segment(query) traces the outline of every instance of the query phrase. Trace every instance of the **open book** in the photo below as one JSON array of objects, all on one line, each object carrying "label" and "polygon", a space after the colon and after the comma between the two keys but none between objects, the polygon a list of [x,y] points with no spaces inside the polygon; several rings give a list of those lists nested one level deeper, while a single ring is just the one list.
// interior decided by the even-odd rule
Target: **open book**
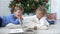
[{"label": "open book", "polygon": [[10,32],[8,33],[23,33],[25,31],[21,28],[17,28],[15,29],[10,29]]}]

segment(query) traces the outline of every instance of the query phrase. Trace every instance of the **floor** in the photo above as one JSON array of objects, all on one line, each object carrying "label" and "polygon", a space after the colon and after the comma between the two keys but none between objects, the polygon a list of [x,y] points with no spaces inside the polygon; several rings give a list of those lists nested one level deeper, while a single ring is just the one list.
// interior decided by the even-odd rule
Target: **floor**
[{"label": "floor", "polygon": [[[57,20],[55,24],[56,25],[51,25],[49,29],[47,30],[38,30],[34,33],[37,34],[60,34],[60,20]],[[8,34],[9,30],[8,29],[0,28],[0,34]],[[29,32],[29,34],[30,34],[30,33]]]}]

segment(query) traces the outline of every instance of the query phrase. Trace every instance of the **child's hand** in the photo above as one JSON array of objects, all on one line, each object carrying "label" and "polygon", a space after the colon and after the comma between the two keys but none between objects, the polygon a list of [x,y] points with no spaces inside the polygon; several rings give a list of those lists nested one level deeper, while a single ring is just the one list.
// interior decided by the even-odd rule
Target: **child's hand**
[{"label": "child's hand", "polygon": [[19,17],[18,15],[18,19],[23,20],[23,18],[21,14]]},{"label": "child's hand", "polygon": [[37,30],[37,26],[34,26],[34,30]]}]

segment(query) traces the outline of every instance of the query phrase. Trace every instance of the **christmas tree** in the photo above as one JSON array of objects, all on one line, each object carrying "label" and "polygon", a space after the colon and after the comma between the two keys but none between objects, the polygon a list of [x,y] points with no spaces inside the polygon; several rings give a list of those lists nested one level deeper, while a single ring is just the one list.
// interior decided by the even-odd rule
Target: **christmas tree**
[{"label": "christmas tree", "polygon": [[12,0],[9,5],[9,6],[11,9],[11,13],[13,13],[13,10],[15,6],[23,6],[24,10],[24,13],[30,14],[28,13],[34,13],[34,12],[38,6],[43,6],[47,8],[48,10],[48,3],[47,5],[48,1],[49,0]]}]

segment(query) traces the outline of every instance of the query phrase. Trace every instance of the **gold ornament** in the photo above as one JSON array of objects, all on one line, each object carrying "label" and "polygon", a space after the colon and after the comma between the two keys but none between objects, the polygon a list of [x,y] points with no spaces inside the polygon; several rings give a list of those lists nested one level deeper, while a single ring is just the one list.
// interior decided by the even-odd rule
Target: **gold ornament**
[{"label": "gold ornament", "polygon": [[39,0],[35,0],[33,1],[39,2]]}]

